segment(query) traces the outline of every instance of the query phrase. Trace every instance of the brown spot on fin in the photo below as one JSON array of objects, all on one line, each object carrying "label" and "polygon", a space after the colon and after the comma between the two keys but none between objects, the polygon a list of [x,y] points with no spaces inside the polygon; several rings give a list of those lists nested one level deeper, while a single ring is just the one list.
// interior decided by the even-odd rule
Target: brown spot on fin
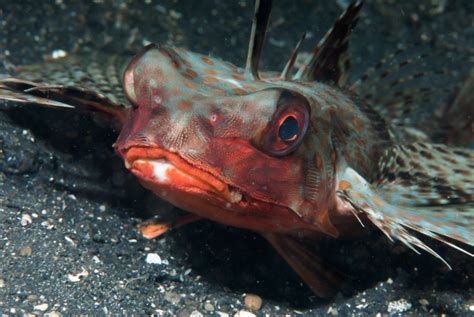
[{"label": "brown spot on fin", "polygon": [[[370,184],[353,169],[347,167],[338,174],[338,183],[347,182],[352,185],[344,189],[340,188],[337,192],[338,200],[345,209],[350,208],[355,216],[361,215],[367,218],[391,240],[398,240],[417,253],[419,249],[427,252],[439,259],[450,268],[449,264],[439,254],[418,238],[414,231],[439,241],[472,257],[473,253],[468,251],[470,246],[474,246],[474,203],[470,202],[459,204],[445,205],[441,204],[419,205],[410,205],[404,204],[397,200],[396,192],[391,192],[387,198],[387,189],[384,184]],[[459,246],[460,242],[467,246]]]},{"label": "brown spot on fin", "polygon": [[50,60],[43,63],[31,65],[19,66],[9,72],[9,76],[4,76],[0,75],[0,80],[10,77],[32,82],[46,86],[53,86],[76,87],[86,91],[90,91],[108,98],[115,104],[124,107],[128,107],[128,102],[124,94],[122,83],[122,76],[125,69],[132,56],[126,55],[113,55],[96,52],[92,52],[87,54],[71,55],[60,59]]},{"label": "brown spot on fin", "polygon": [[417,142],[411,144],[394,146],[383,153],[378,164],[378,172],[375,183],[384,199],[394,204],[408,206],[441,206],[459,204],[474,203],[474,152],[471,150],[443,145]]},{"label": "brown spot on fin", "polygon": [[342,281],[335,273],[331,272],[330,268],[324,266],[323,261],[302,241],[290,236],[277,234],[263,233],[262,235],[268,240],[277,251],[304,281],[316,295],[325,298],[333,297],[342,286]]},{"label": "brown spot on fin", "polygon": [[272,4],[272,0],[256,0],[255,5],[255,14],[252,26],[247,58],[246,65],[246,73],[253,79],[259,79],[258,68],[261,54],[269,21]]},{"label": "brown spot on fin", "polygon": [[38,105],[55,108],[67,108],[71,109],[104,112],[110,114],[122,122],[129,105],[123,92],[122,77],[123,70],[129,56],[110,56],[99,53],[92,53],[82,55],[71,55],[60,59],[48,61],[42,64],[20,66],[10,70],[8,75],[0,75],[0,100],[7,100]]},{"label": "brown spot on fin", "polygon": [[302,65],[294,79],[299,79],[313,81],[321,81],[334,84],[339,86],[343,86],[346,80],[347,72],[350,67],[348,52],[349,38],[357,22],[359,13],[364,1],[353,1],[341,15],[330,30],[326,34],[313,50],[311,59],[307,63]]}]

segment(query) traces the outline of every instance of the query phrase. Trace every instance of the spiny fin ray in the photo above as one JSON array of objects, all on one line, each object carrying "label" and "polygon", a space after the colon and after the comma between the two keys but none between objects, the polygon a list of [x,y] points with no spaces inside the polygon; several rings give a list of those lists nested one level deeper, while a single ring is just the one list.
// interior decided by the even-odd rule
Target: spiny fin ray
[{"label": "spiny fin ray", "polygon": [[267,29],[268,29],[268,25],[271,11],[272,4],[272,0],[256,0],[255,5],[255,14],[252,26],[247,58],[246,65],[246,74],[255,80],[259,79],[258,67]]},{"label": "spiny fin ray", "polygon": [[0,100],[6,100],[55,108],[64,108],[90,111],[94,110],[108,113],[122,120],[128,104],[123,92],[121,81],[122,68],[127,60],[125,56],[108,57],[98,53],[86,55],[72,55],[62,59],[48,61],[42,64],[14,67],[9,68],[10,74],[0,75]]},{"label": "spiny fin ray", "polygon": [[474,246],[474,205],[473,201],[457,204],[441,204],[437,205],[429,204],[423,205],[413,201],[411,205],[406,202],[402,204],[387,193],[388,191],[393,192],[393,188],[386,187],[387,183],[369,183],[353,169],[346,167],[338,176],[338,182],[351,185],[338,188],[337,193],[338,198],[356,214],[364,215],[389,238],[398,240],[410,248],[424,250],[441,260],[449,267],[448,263],[435,251],[413,234],[411,230],[437,240],[465,253],[470,256],[474,255],[465,248],[455,244],[449,240],[461,242],[469,246]]},{"label": "spiny fin ray", "polygon": [[311,59],[305,64],[303,64],[294,78],[298,80],[321,81],[334,84],[339,86],[343,86],[346,80],[347,72],[350,67],[348,51],[349,38],[357,22],[359,13],[363,3],[362,1],[353,1],[341,15],[330,30],[326,34],[313,50]]}]

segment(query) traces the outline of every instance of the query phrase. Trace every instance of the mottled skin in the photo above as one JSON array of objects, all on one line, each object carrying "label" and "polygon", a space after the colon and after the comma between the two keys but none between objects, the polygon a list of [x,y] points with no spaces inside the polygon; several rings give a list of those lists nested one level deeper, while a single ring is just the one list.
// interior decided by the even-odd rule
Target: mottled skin
[{"label": "mottled skin", "polygon": [[[115,60],[99,55],[88,56],[85,70],[81,70],[82,58],[74,57],[44,66],[32,66],[15,69],[16,77],[0,76],[0,99],[58,108],[86,109],[108,113],[118,121],[121,129],[115,148],[129,170],[136,175],[142,184],[160,197],[196,215],[179,221],[176,226],[202,218],[259,232],[274,246],[317,295],[330,297],[337,289],[339,279],[324,268],[319,257],[304,244],[321,236],[339,237],[360,234],[371,222],[391,239],[397,239],[409,247],[424,250],[445,261],[415,235],[415,231],[443,242],[471,256],[466,249],[474,245],[474,153],[470,150],[425,142],[429,135],[406,144],[398,141],[404,131],[391,131],[389,120],[404,119],[396,116],[399,109],[410,105],[400,102],[382,108],[369,104],[357,95],[364,81],[346,88],[345,79],[349,65],[347,55],[348,39],[362,4],[359,0],[351,4],[312,52],[311,58],[294,73],[292,69],[297,53],[298,44],[282,74],[272,72],[258,73],[258,63],[269,15],[270,0],[261,0],[257,5],[246,68],[240,68],[218,59],[172,47],[149,45],[131,60],[120,79]],[[469,93],[463,89],[451,108],[452,118],[462,117],[462,113],[469,112]],[[155,227],[147,236],[157,236],[168,229],[171,224]],[[452,131],[469,142],[473,138],[465,131]],[[467,245],[459,247],[452,240]],[[383,113],[395,115],[382,117]]]},{"label": "mottled skin", "polygon": [[[379,153],[390,142],[379,137],[379,132],[350,96],[333,87],[318,82],[298,83],[280,80],[278,76],[263,78],[258,81],[246,80],[244,70],[222,61],[186,51],[152,45],[135,58],[125,72],[124,80],[125,92],[134,106],[116,144],[117,149],[133,172],[156,194],[174,204],[208,218],[231,225],[255,230],[286,233],[301,229],[318,229],[335,237],[337,233],[328,220],[327,213],[336,213],[335,173],[338,164],[345,160],[371,178],[375,172],[374,166],[364,158]],[[279,140],[276,131],[282,117],[296,113],[300,110],[309,116],[309,132],[302,137],[292,152],[285,155],[272,155],[270,147]],[[168,157],[178,160],[185,171],[197,170],[201,180],[220,184],[203,190],[193,186],[182,186],[170,176],[168,181],[160,182],[152,172],[152,166],[143,162]],[[171,167],[165,172],[170,174],[177,172]],[[283,147],[293,146],[291,141]]]}]

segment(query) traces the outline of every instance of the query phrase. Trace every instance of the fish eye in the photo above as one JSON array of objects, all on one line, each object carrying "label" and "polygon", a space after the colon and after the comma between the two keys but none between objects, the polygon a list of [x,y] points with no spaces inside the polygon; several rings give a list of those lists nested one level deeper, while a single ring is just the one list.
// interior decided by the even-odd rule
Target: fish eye
[{"label": "fish eye", "polygon": [[297,134],[299,130],[298,126],[298,122],[296,118],[294,116],[288,115],[281,124],[279,128],[278,134],[281,140],[286,141],[286,142],[291,141],[297,137]]},{"label": "fish eye", "polygon": [[294,151],[299,146],[305,135],[309,124],[310,112],[309,104],[305,97],[291,91],[283,90],[278,100],[276,111],[265,132],[261,144],[262,150],[273,156],[284,156]]}]

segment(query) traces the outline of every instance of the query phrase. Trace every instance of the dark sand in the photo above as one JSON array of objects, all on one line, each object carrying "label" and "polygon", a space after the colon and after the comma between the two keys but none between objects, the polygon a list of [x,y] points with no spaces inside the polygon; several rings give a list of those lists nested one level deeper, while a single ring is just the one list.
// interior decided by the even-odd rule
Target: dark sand
[{"label": "dark sand", "polygon": [[[424,253],[418,255],[376,233],[355,241],[329,241],[322,246],[324,257],[343,271],[352,285],[331,301],[315,298],[264,240],[249,232],[225,227],[209,222],[200,222],[170,233],[158,241],[146,241],[134,228],[154,210],[170,211],[174,208],[159,201],[139,186],[110,148],[116,134],[103,123],[83,115],[25,107],[13,107],[10,103],[0,115],[0,313],[50,312],[67,313],[129,313],[188,316],[233,314],[244,309],[244,293],[256,293],[263,299],[263,306],[256,315],[371,315],[404,312],[413,315],[466,315],[474,313],[473,283],[474,271],[472,259],[435,243],[431,244],[453,265],[451,272],[439,261]],[[60,48],[68,53],[100,49],[110,52],[134,51],[150,41],[173,44],[203,53],[209,53],[240,65],[244,63],[253,8],[251,1],[153,1],[96,1],[87,5],[60,1],[3,1],[0,10],[0,58],[15,64],[39,63]],[[474,36],[474,1],[425,1],[368,1],[351,44],[355,73],[376,62],[384,53],[394,51],[399,44],[418,41],[433,42],[437,47],[452,46],[473,50]],[[342,11],[338,4],[346,1],[277,1],[274,8],[270,33],[264,55],[264,67],[281,69],[291,49],[303,31],[310,31],[312,35],[304,50],[309,50]],[[161,256],[161,264],[148,264],[145,259],[150,252]],[[468,70],[474,62],[463,59],[460,66]],[[28,222],[30,216],[33,222],[22,226],[22,220]]]}]

